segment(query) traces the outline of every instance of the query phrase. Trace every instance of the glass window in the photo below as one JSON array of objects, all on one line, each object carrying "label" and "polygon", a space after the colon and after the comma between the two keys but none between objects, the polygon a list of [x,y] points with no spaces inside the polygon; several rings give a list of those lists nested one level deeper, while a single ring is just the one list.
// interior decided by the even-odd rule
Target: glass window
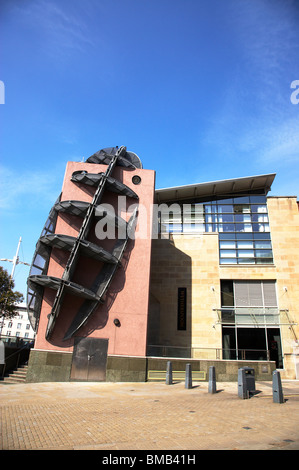
[{"label": "glass window", "polygon": [[235,222],[249,222],[250,224],[251,220],[251,215],[249,214],[235,214]]},{"label": "glass window", "polygon": [[220,264],[237,264],[237,259],[235,258],[220,258]]},{"label": "glass window", "polygon": [[252,225],[249,223],[236,223],[235,228],[236,226],[236,232],[251,232],[252,230]]},{"label": "glass window", "polygon": [[251,240],[245,240],[241,241],[242,240],[238,241],[237,242],[237,248],[242,249],[254,248],[253,247],[253,241]]},{"label": "glass window", "polygon": [[206,214],[217,213],[217,208],[216,204],[212,204],[206,205],[205,203],[204,208]]},{"label": "glass window", "polygon": [[256,250],[256,257],[261,258],[267,258],[272,257],[272,251],[270,250]]},{"label": "glass window", "polygon": [[258,222],[262,223],[266,222],[266,224],[269,220],[268,221],[268,216],[267,214],[263,214],[255,213],[256,214],[252,214],[252,221],[254,222]]},{"label": "glass window", "polygon": [[254,233],[253,235],[254,239],[265,240],[270,240],[270,233],[266,233],[261,232],[257,233]]},{"label": "glass window", "polygon": [[252,250],[238,250],[238,257],[245,257],[249,258],[247,257],[253,258],[254,256],[254,251]]},{"label": "glass window", "polygon": [[255,264],[255,259],[253,258],[238,258],[238,264]]},{"label": "glass window", "polygon": [[254,232],[269,232],[270,230],[269,224],[265,223],[261,223],[257,224],[255,223],[251,225]]},{"label": "glass window", "polygon": [[239,240],[248,240],[253,238],[253,234],[251,233],[246,233],[242,232],[244,233],[236,233],[236,238]]},{"label": "glass window", "polygon": [[235,204],[244,203],[249,203],[249,196],[242,196],[234,198],[234,202]]},{"label": "glass window", "polygon": [[271,258],[256,258],[256,264],[273,264],[273,260],[272,253],[271,254]]},{"label": "glass window", "polygon": [[232,213],[234,212],[233,207],[233,205],[219,205],[218,203],[218,213]]},{"label": "glass window", "polygon": [[269,240],[258,240],[256,241],[255,242],[255,248],[262,249],[271,249],[271,241]]},{"label": "glass window", "polygon": [[235,214],[250,213],[250,205],[248,204],[235,204],[234,207],[234,212]]},{"label": "glass window", "polygon": [[265,205],[252,205],[251,208],[252,208],[252,212],[257,213],[267,213],[267,206]]},{"label": "glass window", "polygon": [[205,232],[216,232],[216,226],[215,224],[207,223],[205,225]]},{"label": "glass window", "polygon": [[233,240],[221,240],[220,243],[220,248],[223,249],[230,249],[235,248],[235,241]]},{"label": "glass window", "polygon": [[252,204],[256,203],[254,204],[262,203],[266,203],[266,197],[263,195],[251,195],[250,197],[250,201]]},{"label": "glass window", "polygon": [[172,233],[173,232],[181,232],[182,230],[181,231],[182,227],[181,224],[169,224],[168,227],[168,231]]},{"label": "glass window", "polygon": [[219,232],[234,232],[235,230],[235,225],[233,224],[219,224]]},{"label": "glass window", "polygon": [[222,258],[235,257],[236,255],[236,250],[220,250],[220,255]]},{"label": "glass window", "polygon": [[234,223],[234,216],[229,214],[219,214],[218,217],[218,222],[225,223]]},{"label": "glass window", "polygon": [[235,239],[235,233],[222,233],[220,234],[219,235],[219,239],[222,240],[231,239]]},{"label": "glass window", "polygon": [[229,280],[222,280],[221,283],[221,306],[224,307],[228,307],[234,306],[234,296],[233,285],[233,281]]}]

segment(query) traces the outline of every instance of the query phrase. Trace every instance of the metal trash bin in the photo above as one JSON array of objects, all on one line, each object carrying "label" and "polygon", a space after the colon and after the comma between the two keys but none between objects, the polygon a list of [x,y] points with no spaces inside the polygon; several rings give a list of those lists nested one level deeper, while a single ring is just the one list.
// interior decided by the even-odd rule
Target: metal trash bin
[{"label": "metal trash bin", "polygon": [[239,369],[238,370],[238,396],[243,399],[245,399],[249,398],[250,392],[252,392],[256,390],[255,385],[255,372],[253,368],[248,367],[244,367]]}]

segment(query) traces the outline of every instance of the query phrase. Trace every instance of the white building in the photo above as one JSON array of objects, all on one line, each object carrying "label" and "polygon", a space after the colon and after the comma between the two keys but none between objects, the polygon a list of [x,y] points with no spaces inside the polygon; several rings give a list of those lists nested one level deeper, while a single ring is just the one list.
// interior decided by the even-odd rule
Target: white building
[{"label": "white building", "polygon": [[6,319],[1,319],[0,324],[0,336],[3,341],[11,339],[14,340],[17,338],[21,340],[29,341],[35,339],[35,333],[32,328],[29,321],[28,317],[27,308],[25,303],[18,304],[18,315],[12,318]]}]

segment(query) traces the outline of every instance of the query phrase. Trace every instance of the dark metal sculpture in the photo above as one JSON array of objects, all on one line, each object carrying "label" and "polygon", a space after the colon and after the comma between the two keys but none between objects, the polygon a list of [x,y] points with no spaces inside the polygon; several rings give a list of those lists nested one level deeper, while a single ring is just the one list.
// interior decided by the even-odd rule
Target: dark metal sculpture
[{"label": "dark metal sculpture", "polygon": [[[28,280],[28,292],[27,301],[29,318],[33,329],[37,330],[44,287],[49,287],[55,290],[56,294],[48,322],[45,339],[50,340],[66,293],[85,298],[63,339],[70,339],[83,326],[99,304],[104,302],[105,295],[120,263],[128,242],[134,232],[137,218],[137,207],[128,223],[112,214],[112,222],[117,226],[126,228],[125,232],[126,236],[117,240],[111,252],[106,251],[101,247],[87,240],[91,226],[96,216],[96,209],[101,202],[103,194],[108,190],[131,198],[138,199],[138,195],[126,185],[112,177],[113,170],[117,165],[130,169],[143,168],[139,159],[133,152],[127,152],[126,147],[102,149],[87,159],[87,163],[98,163],[108,165],[106,172],[98,173],[91,173],[84,171],[75,171],[71,178],[72,182],[96,187],[92,201],[88,203],[83,201],[61,201],[59,197],[53,207],[40,237],[37,243]],[[81,255],[90,257],[103,263],[90,290],[72,281],[73,275],[79,259]],[[63,212],[78,216],[83,219],[81,227],[77,237],[55,233],[56,222],[58,212]],[[70,253],[61,279],[47,275],[48,265],[53,246]],[[110,216],[106,209],[105,215],[108,221]]]}]

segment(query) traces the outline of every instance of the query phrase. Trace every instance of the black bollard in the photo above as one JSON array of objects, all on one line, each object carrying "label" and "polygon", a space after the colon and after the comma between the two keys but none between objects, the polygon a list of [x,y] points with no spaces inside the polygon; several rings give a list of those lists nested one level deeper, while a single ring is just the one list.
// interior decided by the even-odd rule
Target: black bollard
[{"label": "black bollard", "polygon": [[173,382],[172,369],[172,365],[171,361],[169,361],[167,362],[166,379],[166,385],[171,385]]},{"label": "black bollard", "polygon": [[216,375],[215,368],[214,366],[210,366],[209,369],[209,379],[208,392],[214,394],[212,393],[216,393]]},{"label": "black bollard", "polygon": [[185,388],[187,389],[191,389],[192,387],[192,373],[191,364],[189,363],[187,364],[186,365],[185,382]]},{"label": "black bollard", "polygon": [[273,380],[272,384],[273,394],[273,402],[276,403],[284,403],[283,391],[282,386],[280,374],[280,372],[276,370],[274,371],[273,372]]}]

